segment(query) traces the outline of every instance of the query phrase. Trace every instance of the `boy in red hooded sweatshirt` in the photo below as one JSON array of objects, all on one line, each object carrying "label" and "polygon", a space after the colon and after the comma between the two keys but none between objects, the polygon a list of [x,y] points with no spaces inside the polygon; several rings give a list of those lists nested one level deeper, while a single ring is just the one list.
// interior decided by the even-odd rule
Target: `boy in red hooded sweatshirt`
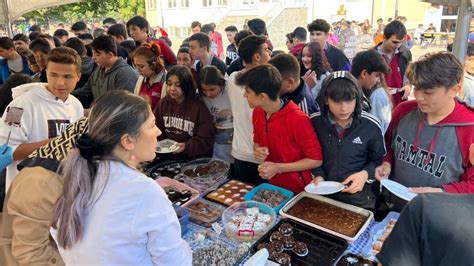
[{"label": "boy in red hooded sweatshirt", "polygon": [[282,81],[282,77],[276,67],[266,64],[253,68],[239,75],[236,80],[239,85],[245,88],[244,97],[246,97],[250,107],[253,108],[254,150],[256,160],[262,163],[258,167],[259,174],[263,179],[267,179],[270,183],[297,193],[303,191],[305,186],[312,181],[311,169],[321,166],[322,162],[322,152],[320,144],[307,115],[294,103],[278,98]]},{"label": "boy in red hooded sweatshirt", "polygon": [[[375,175],[376,179],[389,178],[411,188],[412,192],[418,193],[441,192],[467,194],[474,193],[474,168],[469,159],[470,147],[474,140],[474,110],[456,97],[461,87],[461,81],[463,74],[463,67],[459,60],[451,53],[441,52],[428,55],[410,65],[407,71],[407,76],[414,87],[414,95],[416,100],[401,103],[393,112],[391,122],[385,136],[387,152],[382,164],[376,168]],[[390,207],[395,210],[400,210],[406,203],[392,194],[387,199]]]}]

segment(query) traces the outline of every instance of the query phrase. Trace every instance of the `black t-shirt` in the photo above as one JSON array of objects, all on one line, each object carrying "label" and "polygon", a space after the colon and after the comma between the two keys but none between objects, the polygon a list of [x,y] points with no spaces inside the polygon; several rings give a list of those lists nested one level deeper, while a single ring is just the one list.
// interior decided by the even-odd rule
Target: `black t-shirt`
[{"label": "black t-shirt", "polygon": [[237,50],[234,44],[230,44],[227,46],[226,53],[226,65],[230,65],[232,61],[238,58]]},{"label": "black t-shirt", "polygon": [[328,45],[327,49],[325,50],[325,54],[331,67],[333,71],[340,71],[345,70],[349,71],[351,67],[350,61],[348,59],[342,51],[336,47],[331,45]]},{"label": "black t-shirt", "polygon": [[234,72],[239,71],[245,68],[244,64],[243,66],[243,61],[239,56],[236,60],[232,61],[228,68],[227,69],[227,75],[229,76]]},{"label": "black t-shirt", "polygon": [[[213,56],[211,61],[211,65],[215,66],[221,71],[223,76],[226,74],[227,67],[224,62],[217,58]],[[202,64],[200,61],[196,66],[196,71],[198,74],[199,76],[200,71],[202,68]]]},{"label": "black t-shirt", "polygon": [[381,252],[376,256],[382,265],[474,265],[474,194],[466,195],[439,193],[421,194],[407,204],[393,230],[383,245]]}]

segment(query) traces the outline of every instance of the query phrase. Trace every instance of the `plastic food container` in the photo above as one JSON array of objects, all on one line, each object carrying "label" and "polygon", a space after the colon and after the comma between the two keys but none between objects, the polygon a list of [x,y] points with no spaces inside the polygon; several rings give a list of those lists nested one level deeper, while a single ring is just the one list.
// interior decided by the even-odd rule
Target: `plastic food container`
[{"label": "plastic food container", "polygon": [[184,208],[173,204],[173,208],[174,208],[179,220],[180,225],[181,229],[181,235],[183,236],[186,232],[188,228],[187,227],[189,220],[189,215],[188,211]]},{"label": "plastic food container", "polygon": [[258,239],[264,235],[269,229],[273,227],[276,221],[276,214],[274,210],[267,205],[259,202],[251,201],[244,202],[236,203],[226,209],[222,215],[222,219],[226,235],[230,239],[234,239],[243,242],[251,242]]},{"label": "plastic food container", "polygon": [[[337,201],[332,199],[317,195],[305,192],[302,192],[288,202],[280,211],[280,215],[285,218],[289,218],[315,228],[344,239],[350,243],[352,243],[366,230],[370,223],[373,219],[373,214],[372,212],[359,207]],[[346,210],[365,216],[365,221],[354,236],[352,237],[336,232],[330,229],[324,227],[288,214],[288,211],[301,200],[304,198],[311,198],[322,202],[327,203]]]},{"label": "plastic food container", "polygon": [[[293,192],[267,183],[263,183],[253,189],[247,193],[244,197],[245,201],[250,201],[254,200],[255,202],[254,196],[262,189],[277,191],[281,193],[285,198],[286,196],[286,200],[283,201],[275,207],[273,209],[276,213],[292,198],[294,194]],[[262,202],[265,203],[267,202]]]},{"label": "plastic food container", "polygon": [[203,199],[197,200],[188,205],[187,205],[186,209],[189,211],[190,217],[193,221],[204,226],[209,227],[221,217],[224,207],[214,203],[208,201]]},{"label": "plastic food container", "polygon": [[189,162],[182,167],[181,172],[184,182],[189,185],[197,189],[202,192],[216,189],[227,177],[228,172],[230,167],[229,163],[219,159],[213,158],[203,158],[195,160]]},{"label": "plastic food container", "polygon": [[[300,241],[306,244],[308,249],[308,254],[304,256],[299,256],[294,253],[293,250],[285,250],[282,252],[291,256],[291,265],[334,265],[339,259],[347,248],[348,244],[345,240],[301,223],[288,219],[282,219],[277,225],[272,228],[250,248],[250,253],[254,254],[258,251],[259,244],[264,243],[271,243],[271,236],[273,232],[278,231],[280,226],[284,223],[290,224],[293,229],[293,233],[291,234],[296,241]],[[268,259],[276,262],[272,257]]]},{"label": "plastic food container", "polygon": [[161,177],[155,180],[162,188],[168,187],[171,187],[180,192],[187,190],[192,194],[189,200],[180,206],[184,207],[188,205],[198,198],[200,194],[197,190],[187,185],[167,177]]}]

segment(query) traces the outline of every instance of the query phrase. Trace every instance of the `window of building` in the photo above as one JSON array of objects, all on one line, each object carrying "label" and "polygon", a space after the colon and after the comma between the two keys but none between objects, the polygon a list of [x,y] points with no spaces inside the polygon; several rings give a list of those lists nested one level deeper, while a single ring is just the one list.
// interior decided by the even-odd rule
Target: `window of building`
[{"label": "window of building", "polygon": [[169,27],[168,31],[169,37],[180,37],[180,31],[181,33],[180,27],[172,26],[170,27]]},{"label": "window of building", "polygon": [[227,6],[228,2],[227,0],[218,0],[218,6]]},{"label": "window of building", "polygon": [[204,0],[202,1],[203,7],[207,7],[212,6],[212,0]]},{"label": "window of building", "polygon": [[176,8],[176,0],[168,0],[168,8]]},{"label": "window of building", "polygon": [[190,27],[181,27],[181,37],[184,38],[188,37],[192,35],[192,32]]},{"label": "window of building", "polygon": [[155,10],[156,8],[156,1],[158,0],[146,0],[147,8],[150,10]]},{"label": "window of building", "polygon": [[442,15],[443,16],[448,16],[457,15],[458,11],[458,7],[448,6],[443,6]]},{"label": "window of building", "polygon": [[189,0],[181,0],[181,6],[182,8],[186,8],[189,7]]}]

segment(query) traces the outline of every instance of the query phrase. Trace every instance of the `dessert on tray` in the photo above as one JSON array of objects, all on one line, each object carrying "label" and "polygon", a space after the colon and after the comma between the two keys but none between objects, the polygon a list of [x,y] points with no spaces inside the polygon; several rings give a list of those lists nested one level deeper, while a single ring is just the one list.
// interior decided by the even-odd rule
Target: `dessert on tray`
[{"label": "dessert on tray", "polygon": [[254,188],[250,185],[236,180],[231,180],[224,184],[217,189],[207,194],[205,198],[219,203],[224,205],[229,206],[236,202],[244,202],[244,195]]}]

